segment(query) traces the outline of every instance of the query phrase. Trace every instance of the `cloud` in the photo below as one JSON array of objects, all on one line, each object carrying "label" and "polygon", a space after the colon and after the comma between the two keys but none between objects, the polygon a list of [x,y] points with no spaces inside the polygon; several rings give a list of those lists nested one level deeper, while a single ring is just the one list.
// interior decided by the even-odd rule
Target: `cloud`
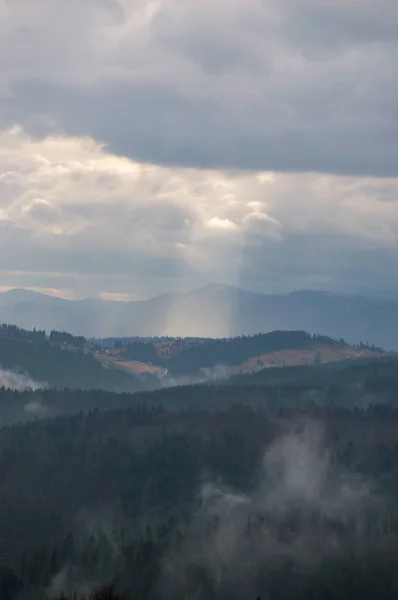
[{"label": "cloud", "polygon": [[395,26],[398,10],[394,2],[363,0],[360,11],[355,0],[307,0],[302,4],[292,0],[219,0],[216,9],[210,0],[89,0],[83,4],[77,0],[33,0],[29,3],[0,1],[3,34],[0,44],[0,103],[3,127],[18,123],[39,136],[56,131],[79,137],[89,135],[103,142],[116,154],[129,156],[137,161],[163,165],[276,171],[323,172],[336,174],[386,176],[397,175],[397,140],[394,132],[397,113],[398,40]]},{"label": "cloud", "polygon": [[[22,391],[29,389],[32,390],[44,389],[47,384],[38,382],[27,375],[26,374],[6,369],[0,368],[0,387]],[[41,404],[34,402],[26,405],[25,409],[29,412],[35,412]]]},{"label": "cloud", "polygon": [[222,219],[218,217],[213,217],[208,221],[207,225],[210,229],[214,229],[223,231],[234,230],[236,229],[236,225],[230,220],[226,218]]},{"label": "cloud", "polygon": [[278,221],[264,212],[254,211],[246,215],[243,220],[243,225],[249,236],[261,238],[273,238],[274,240],[278,240],[282,239],[281,231],[283,228],[282,224]]},{"label": "cloud", "polygon": [[28,403],[24,406],[24,411],[30,415],[37,416],[35,417],[42,416],[46,416],[48,408],[48,407],[39,402],[33,401]]},{"label": "cloud", "polygon": [[398,179],[365,177],[360,178],[311,173],[305,174],[208,170],[139,163],[113,154],[90,138],[55,136],[38,139],[16,127],[0,133],[0,268],[5,286],[18,286],[71,290],[79,295],[124,294],[145,297],[165,291],[192,288],[215,280],[267,292],[312,287],[361,291],[388,288],[397,267],[398,223]]},{"label": "cloud", "polygon": [[296,508],[314,510],[319,510],[323,515],[334,518],[340,518],[355,514],[359,514],[371,500],[370,485],[357,474],[334,469],[329,450],[325,445],[324,433],[318,423],[308,423],[297,431],[283,436],[274,443],[264,457],[263,466],[265,477],[259,488],[259,496],[255,499],[258,504],[276,513]]}]

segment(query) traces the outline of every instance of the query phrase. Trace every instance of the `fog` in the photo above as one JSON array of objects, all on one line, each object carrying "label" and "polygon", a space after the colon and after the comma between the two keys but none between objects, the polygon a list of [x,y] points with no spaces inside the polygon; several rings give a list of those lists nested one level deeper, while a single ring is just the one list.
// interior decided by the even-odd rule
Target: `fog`
[{"label": "fog", "polygon": [[0,366],[0,387],[22,391],[29,389],[34,391],[40,389],[47,387],[45,383],[36,381],[26,374],[15,371],[4,369]]},{"label": "fog", "polygon": [[186,375],[169,375],[165,377],[159,378],[160,386],[166,388],[173,387],[194,385],[222,381],[226,381],[230,376],[230,371],[228,366],[219,364],[210,369],[202,369],[202,374],[194,376]]}]

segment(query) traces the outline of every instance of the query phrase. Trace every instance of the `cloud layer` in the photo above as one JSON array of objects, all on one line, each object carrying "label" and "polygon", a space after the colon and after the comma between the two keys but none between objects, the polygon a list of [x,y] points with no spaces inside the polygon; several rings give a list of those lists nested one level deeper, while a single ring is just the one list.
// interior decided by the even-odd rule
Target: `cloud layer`
[{"label": "cloud layer", "polygon": [[[145,296],[180,287],[191,287],[217,280],[267,291],[305,287],[364,289],[370,287],[387,288],[397,265],[398,224],[397,179],[339,177],[321,174],[248,173],[244,171],[227,172],[159,166],[139,163],[112,155],[92,139],[53,137],[37,140],[15,127],[0,135],[0,266],[5,284],[74,289],[84,294],[117,292]],[[379,268],[380,259],[385,263],[381,272]]]},{"label": "cloud layer", "polygon": [[396,121],[397,111],[398,5],[390,0],[362,0],[360,11],[355,0],[219,0],[216,5],[208,0],[91,0],[32,0],[28,2],[0,1],[3,34],[0,43],[0,264],[3,286],[49,288],[77,296],[103,293],[103,297],[144,297],[180,287],[185,289],[216,280],[268,292],[310,287],[363,292],[390,288],[397,268],[398,176]]},{"label": "cloud layer", "polygon": [[348,174],[397,175],[397,141],[396,133],[398,64],[397,5],[391,0],[362,0],[360,10],[355,0],[245,0],[218,0],[216,8],[211,0],[89,0],[83,4],[78,0],[33,0],[29,3],[0,1],[3,28],[0,68],[4,124],[18,122],[39,135],[53,128],[78,136],[89,134],[108,144],[113,151],[144,162],[212,168],[242,168],[258,170],[313,171]]}]

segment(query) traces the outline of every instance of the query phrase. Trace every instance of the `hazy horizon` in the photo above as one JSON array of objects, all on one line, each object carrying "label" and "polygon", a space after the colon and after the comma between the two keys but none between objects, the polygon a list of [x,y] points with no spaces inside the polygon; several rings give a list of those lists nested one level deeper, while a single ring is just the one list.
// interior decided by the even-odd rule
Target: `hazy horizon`
[{"label": "hazy horizon", "polygon": [[288,295],[303,292],[312,292],[322,294],[329,294],[338,296],[355,297],[361,297],[385,301],[393,301],[398,300],[398,288],[394,288],[383,290],[376,290],[372,293],[367,294],[363,293],[354,294],[340,290],[332,292],[331,290],[318,288],[297,289],[276,291],[265,291],[259,292],[251,289],[215,282],[211,282],[199,287],[193,287],[169,291],[160,292],[154,296],[142,297],[134,297],[134,294],[130,295],[124,294],[112,294],[100,293],[96,296],[83,296],[75,297],[60,293],[59,291],[46,288],[28,287],[0,287],[0,294],[7,292],[32,292],[42,295],[64,300],[76,301],[91,300],[96,300],[116,302],[125,302],[144,301],[154,299],[162,296],[174,294],[179,295],[191,294],[204,289],[212,289],[223,288],[231,290],[241,291],[256,295],[271,296]]}]

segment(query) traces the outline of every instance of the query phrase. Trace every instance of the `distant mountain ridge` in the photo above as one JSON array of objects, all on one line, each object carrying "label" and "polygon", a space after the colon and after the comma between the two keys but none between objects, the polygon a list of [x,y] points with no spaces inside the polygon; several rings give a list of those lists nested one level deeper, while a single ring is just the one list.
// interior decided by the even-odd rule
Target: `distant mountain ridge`
[{"label": "distant mountain ridge", "polygon": [[229,337],[278,330],[300,330],[344,339],[350,343],[368,342],[389,350],[398,350],[398,300],[384,300],[359,296],[348,296],[325,292],[303,290],[287,294],[277,294],[269,295],[249,292],[232,287],[215,284],[191,292],[165,294],[146,300],[121,302],[92,299],[74,301],[48,296],[35,292],[20,290],[11,290],[0,294],[0,321],[16,324],[27,329],[34,328],[63,330],[88,337],[159,336],[163,335],[213,337]]}]

